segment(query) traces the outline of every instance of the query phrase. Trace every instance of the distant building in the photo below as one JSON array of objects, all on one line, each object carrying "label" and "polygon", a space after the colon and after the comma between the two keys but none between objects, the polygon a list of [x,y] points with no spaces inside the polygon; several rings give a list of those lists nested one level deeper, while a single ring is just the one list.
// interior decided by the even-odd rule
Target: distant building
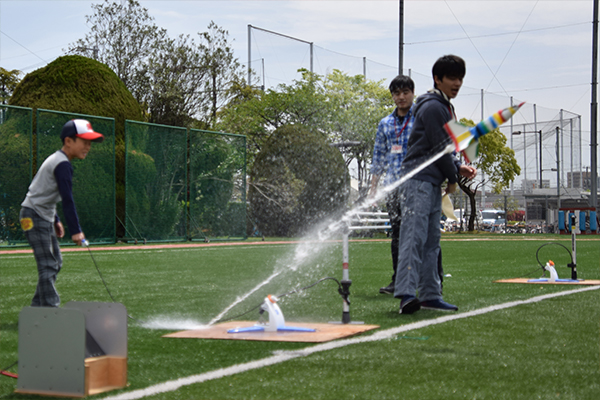
[{"label": "distant building", "polygon": [[[578,172],[567,172],[567,187],[580,188],[584,190],[591,190],[591,175],[592,175],[590,171],[580,171]],[[597,183],[597,188],[600,181],[600,177]]]},{"label": "distant building", "polygon": [[540,188],[539,181],[540,180],[522,180],[522,189],[524,193],[529,194],[535,189],[539,189],[550,188],[550,180],[542,180],[542,185]]}]

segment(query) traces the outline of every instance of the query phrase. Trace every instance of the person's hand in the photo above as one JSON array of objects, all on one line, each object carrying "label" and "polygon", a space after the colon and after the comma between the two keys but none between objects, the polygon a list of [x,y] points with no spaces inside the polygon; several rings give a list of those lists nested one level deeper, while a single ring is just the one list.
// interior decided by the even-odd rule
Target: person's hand
[{"label": "person's hand", "polygon": [[468,179],[473,179],[477,175],[477,171],[474,167],[466,165],[461,165],[459,169],[459,174],[464,177]]},{"label": "person's hand", "polygon": [[458,184],[454,183],[452,184],[448,184],[446,188],[446,193],[449,194],[454,193],[456,191],[457,185]]},{"label": "person's hand", "polygon": [[55,230],[55,233],[58,238],[63,238],[65,233],[63,224],[59,221],[60,222],[56,222],[54,226]]},{"label": "person's hand", "polygon": [[82,245],[82,241],[85,239],[85,235],[81,232],[74,235],[72,235],[72,241],[77,244],[76,245],[80,246]]}]

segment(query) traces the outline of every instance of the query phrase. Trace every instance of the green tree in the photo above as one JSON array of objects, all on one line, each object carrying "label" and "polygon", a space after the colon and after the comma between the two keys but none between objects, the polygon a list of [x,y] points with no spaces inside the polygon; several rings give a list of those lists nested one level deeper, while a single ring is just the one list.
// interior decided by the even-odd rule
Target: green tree
[{"label": "green tree", "polygon": [[2,104],[6,104],[8,99],[11,97],[16,87],[20,80],[19,77],[21,75],[21,71],[15,69],[10,71],[0,67],[0,101]]},{"label": "green tree", "polygon": [[249,169],[251,169],[255,158],[275,133],[277,129],[283,126],[297,124],[309,127],[312,131],[326,132],[329,103],[324,93],[320,76],[302,69],[302,78],[289,85],[281,84],[275,89],[269,89],[264,92],[247,86],[235,85],[232,89],[232,97],[229,103],[219,113],[218,129],[229,132],[246,135],[248,139],[247,144],[247,153]]},{"label": "green tree", "polygon": [[[468,224],[468,231],[474,230],[476,215],[476,201],[475,196],[479,188],[485,183],[491,184],[494,193],[499,193],[511,183],[520,173],[520,168],[514,155],[514,151],[505,145],[507,140],[498,128],[479,138],[479,159],[473,164],[478,170],[478,174],[481,178],[481,172],[485,173],[486,180],[470,180],[463,177],[459,178],[459,185],[465,194],[469,197],[471,213]],[[468,126],[475,126],[474,121],[462,118],[460,122]]]},{"label": "green tree", "polygon": [[372,158],[376,128],[380,119],[387,114],[391,113],[393,109],[389,91],[383,85],[383,81],[376,82],[367,80],[361,75],[349,76],[338,70],[327,75],[324,81],[324,94],[329,105],[326,129],[331,140],[335,142],[354,142],[358,145],[341,147],[344,153],[347,166],[356,159],[359,185],[359,192],[365,195],[368,187],[368,173],[367,166]]},{"label": "green tree", "polygon": [[198,33],[198,40],[194,41],[189,35],[181,35],[176,39],[169,38],[166,30],[157,26],[152,15],[135,0],[121,2],[106,0],[102,3],[92,5],[94,13],[85,17],[91,27],[90,32],[83,38],[70,45],[68,51],[73,54],[79,54],[94,58],[108,65],[125,84],[143,108],[147,121],[155,123],[200,128],[210,128],[214,126],[219,108],[223,106],[232,95],[231,89],[234,84],[242,81],[241,65],[235,57],[228,38],[228,32],[211,21],[206,32]]},{"label": "green tree", "polygon": [[220,27],[213,21],[211,21],[206,32],[199,33],[201,53],[202,54],[201,65],[206,74],[206,78],[203,83],[203,93],[198,95],[205,100],[201,105],[199,111],[205,122],[211,127],[215,125],[218,110],[233,96],[232,89],[234,85],[243,82],[243,71],[238,59],[234,57],[234,53],[228,39],[228,31]]},{"label": "green tree", "polygon": [[190,37],[181,35],[175,40],[167,38],[156,44],[148,61],[139,72],[138,79],[140,79],[139,86],[147,88],[139,94],[139,99],[148,113],[148,121],[152,123],[188,127],[193,123],[193,118],[203,103],[203,96],[197,95],[202,89],[207,70],[201,66],[202,59],[201,50]]},{"label": "green tree", "polygon": [[24,241],[25,237],[19,223],[20,205],[25,197],[31,178],[31,169],[32,163],[30,151],[32,138],[32,111],[24,108],[15,109],[2,107],[0,111],[1,118],[0,129],[0,241]]},{"label": "green tree", "polygon": [[345,207],[346,193],[344,186],[348,175],[340,152],[328,145],[325,135],[300,125],[286,125],[278,129],[271,137],[257,157],[252,170],[249,194],[251,218],[264,235],[293,236],[306,232],[311,226]]},{"label": "green tree", "polygon": [[139,101],[146,88],[138,78],[153,50],[166,36],[166,30],[161,29],[154,24],[154,18],[150,16],[147,9],[142,7],[137,0],[126,0],[125,2],[105,0],[102,4],[91,4],[95,14],[86,16],[86,22],[91,27],[89,33],[83,38],[68,46],[68,53],[83,55],[97,60],[109,66],[123,82]]},{"label": "green tree", "polygon": [[332,142],[355,142],[356,146],[341,146],[347,165],[354,160],[357,161],[360,186],[368,187],[365,183],[368,179],[367,165],[371,159],[376,128],[380,119],[391,112],[392,108],[388,90],[379,82],[367,81],[362,75],[350,76],[336,70],[324,77],[300,69],[303,77],[289,85],[280,85],[275,88],[263,91],[247,86],[235,86],[235,95],[221,112],[219,126],[221,130],[243,134],[248,137],[248,156],[250,169],[255,158],[279,127],[289,124],[299,124],[309,127],[312,131],[320,132]]}]

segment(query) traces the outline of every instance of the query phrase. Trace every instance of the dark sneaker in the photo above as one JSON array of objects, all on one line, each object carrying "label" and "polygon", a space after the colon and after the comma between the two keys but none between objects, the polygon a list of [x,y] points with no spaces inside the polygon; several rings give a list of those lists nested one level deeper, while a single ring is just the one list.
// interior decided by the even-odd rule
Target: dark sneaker
[{"label": "dark sneaker", "polygon": [[415,296],[405,295],[402,299],[399,312],[401,314],[412,314],[417,311],[421,308],[421,304],[420,302]]},{"label": "dark sneaker", "polygon": [[394,282],[393,282],[388,285],[388,286],[379,288],[379,293],[382,294],[389,294],[393,295],[394,293],[395,286]]},{"label": "dark sneaker", "polygon": [[440,299],[441,300],[433,300],[421,302],[421,307],[424,309],[443,311],[458,311],[458,307],[454,305],[447,303]]}]

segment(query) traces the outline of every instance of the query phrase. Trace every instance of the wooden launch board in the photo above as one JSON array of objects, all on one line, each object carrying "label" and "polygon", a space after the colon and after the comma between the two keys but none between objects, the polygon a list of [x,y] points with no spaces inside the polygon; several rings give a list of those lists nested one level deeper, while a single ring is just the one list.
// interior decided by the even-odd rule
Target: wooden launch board
[{"label": "wooden launch board", "polygon": [[315,332],[269,332],[265,331],[259,332],[227,333],[229,329],[252,327],[256,322],[254,321],[232,321],[211,326],[205,329],[181,331],[161,336],[167,338],[215,339],[234,340],[267,341],[296,342],[306,342],[319,343],[348,337],[379,328],[378,325],[353,324],[303,323],[298,323],[290,322],[285,324],[290,326],[315,329]]},{"label": "wooden launch board", "polygon": [[533,284],[556,285],[600,285],[600,280],[587,280],[571,281],[567,281],[545,282],[538,279],[526,278],[514,278],[508,279],[497,280],[493,282],[500,283],[510,283]]}]

